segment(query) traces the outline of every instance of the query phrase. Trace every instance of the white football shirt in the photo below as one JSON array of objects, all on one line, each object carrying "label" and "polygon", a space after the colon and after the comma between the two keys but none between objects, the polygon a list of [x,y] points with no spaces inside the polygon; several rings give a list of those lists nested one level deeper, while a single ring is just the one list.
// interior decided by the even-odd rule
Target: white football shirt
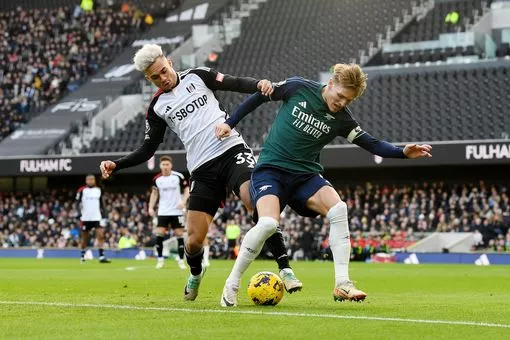
[{"label": "white football shirt", "polygon": [[99,221],[102,219],[101,210],[101,198],[102,193],[100,187],[94,187],[82,186],[78,191],[76,196],[76,200],[81,204],[81,221]]},{"label": "white football shirt", "polygon": [[226,112],[220,108],[220,104],[214,94],[214,90],[227,90],[248,93],[256,92],[257,80],[249,78],[239,78],[226,75],[204,67],[178,72],[178,84],[169,92],[158,91],[154,96],[147,113],[145,140],[161,143],[167,126],[176,133],[184,145],[187,156],[187,165],[190,173],[208,161],[217,157],[236,145],[245,143],[240,134],[234,128],[230,137],[219,140],[215,137],[215,128],[217,124],[223,123],[228,116]]},{"label": "white football shirt", "polygon": [[188,185],[184,177],[181,173],[174,171],[173,170],[169,176],[164,176],[161,174],[156,175],[153,180],[153,184],[159,193],[158,212],[158,216],[179,216],[183,215],[183,209],[177,207],[181,201],[181,195],[184,189]]}]

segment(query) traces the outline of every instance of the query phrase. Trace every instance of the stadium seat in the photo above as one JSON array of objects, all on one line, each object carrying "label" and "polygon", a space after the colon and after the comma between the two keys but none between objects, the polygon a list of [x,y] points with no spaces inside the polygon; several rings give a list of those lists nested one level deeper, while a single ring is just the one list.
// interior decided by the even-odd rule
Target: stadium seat
[{"label": "stadium seat", "polygon": [[[483,5],[490,6],[491,0],[456,0],[452,1],[436,2],[433,9],[429,11],[425,17],[418,21],[415,20],[404,28],[391,42],[397,43],[432,40],[438,40],[440,33],[449,33],[461,31],[466,31],[466,27],[465,23],[473,23],[474,19],[474,13],[482,14]],[[451,11],[455,11],[459,13],[459,22],[454,25],[445,22],[445,16]]]},{"label": "stadium seat", "polygon": [[[101,8],[89,13],[85,13],[75,16],[74,7],[77,2],[68,0],[14,1],[2,1],[0,12],[0,29],[3,39],[3,49],[0,58],[0,117],[2,124],[0,131],[0,140],[50,105],[54,104],[67,93],[74,91],[99,69],[109,63],[114,55],[118,54],[142,28],[135,23],[133,9],[125,14],[119,10],[119,0],[110,8]],[[51,34],[45,31],[44,27],[53,26]]]}]

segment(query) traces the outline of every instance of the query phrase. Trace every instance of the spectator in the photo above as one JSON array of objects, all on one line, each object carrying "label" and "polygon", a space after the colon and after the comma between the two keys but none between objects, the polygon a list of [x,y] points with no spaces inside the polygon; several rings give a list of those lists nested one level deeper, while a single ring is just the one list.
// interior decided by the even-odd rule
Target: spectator
[{"label": "spectator", "polygon": [[233,259],[237,258],[237,248],[240,235],[241,231],[240,226],[233,221],[234,220],[229,220],[225,230],[226,236],[228,241],[227,258],[228,259]]},{"label": "spectator", "polygon": [[[448,186],[443,183],[431,183],[393,186],[368,184],[341,188],[337,191],[347,204],[349,213],[353,259],[363,260],[375,252],[388,252],[390,248],[404,248],[436,230],[451,232],[471,231],[475,233],[475,249],[488,249],[494,251],[510,251],[510,221],[507,217],[510,213],[510,206],[507,186],[488,187],[483,183]],[[44,193],[22,194],[0,192],[0,247],[77,247],[79,227],[78,214],[73,205],[74,190],[51,190]],[[125,237],[138,240],[138,246],[153,247],[153,224],[147,213],[147,194],[105,193],[106,207],[108,214],[108,224],[105,235],[108,247],[117,248],[126,228]],[[280,220],[291,258],[330,259],[328,239],[328,220],[323,218],[313,219],[300,217],[290,210],[285,210]],[[231,197],[226,201],[224,210],[218,213],[210,227],[208,235],[212,258],[224,258],[228,255],[227,226],[237,226],[241,238],[251,226],[251,220],[238,200]]]},{"label": "spectator", "polygon": [[3,40],[0,49],[0,119],[3,123],[0,128],[0,140],[23,125],[29,118],[28,113],[45,107],[56,102],[68,91],[75,91],[87,78],[109,62],[111,58],[126,42],[130,34],[141,29],[133,19],[134,13],[130,11],[124,13],[110,8],[104,8],[93,10],[87,10],[93,4],[93,0],[83,0],[81,9],[79,5],[73,8],[65,7],[26,10],[20,7],[15,10],[0,12],[0,34]]},{"label": "spectator", "polygon": [[119,250],[124,249],[135,248],[137,243],[135,239],[134,239],[129,231],[129,229],[125,229],[124,234],[119,240],[118,244],[118,248]]}]

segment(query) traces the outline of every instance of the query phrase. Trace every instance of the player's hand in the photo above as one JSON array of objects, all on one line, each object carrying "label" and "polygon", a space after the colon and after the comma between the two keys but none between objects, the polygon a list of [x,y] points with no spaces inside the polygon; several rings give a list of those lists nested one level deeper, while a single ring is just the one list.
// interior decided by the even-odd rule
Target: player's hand
[{"label": "player's hand", "polygon": [[215,131],[216,138],[220,140],[223,138],[230,136],[232,128],[227,124],[225,123],[221,123],[216,126]]},{"label": "player's hand", "polygon": [[105,179],[109,178],[113,171],[116,167],[116,164],[112,161],[108,160],[106,161],[102,161],[100,165],[101,175],[102,173],[102,178]]},{"label": "player's hand", "polygon": [[182,201],[178,203],[177,208],[178,209],[183,210],[184,209],[184,205]]},{"label": "player's hand", "polygon": [[268,79],[263,79],[258,82],[257,87],[261,92],[264,96],[270,96],[273,92],[274,89],[273,88],[271,81],[267,80]]},{"label": "player's hand", "polygon": [[431,153],[432,147],[431,145],[425,144],[420,145],[414,144],[409,144],[405,146],[404,151],[403,151],[406,157],[412,159],[428,157],[432,157]]},{"label": "player's hand", "polygon": [[153,208],[149,208],[148,210],[149,216],[154,217],[155,215],[155,210]]}]

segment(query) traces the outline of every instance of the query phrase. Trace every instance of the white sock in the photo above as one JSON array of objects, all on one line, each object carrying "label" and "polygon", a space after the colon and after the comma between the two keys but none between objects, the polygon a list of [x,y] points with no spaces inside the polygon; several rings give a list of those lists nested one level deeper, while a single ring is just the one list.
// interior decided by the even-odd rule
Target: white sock
[{"label": "white sock", "polygon": [[159,257],[157,258],[158,262],[164,262],[164,257]]},{"label": "white sock", "polygon": [[204,251],[203,257],[203,261],[207,263],[209,262],[209,252],[210,248],[209,245],[203,247]]},{"label": "white sock", "polygon": [[330,221],[330,228],[329,243],[333,256],[335,272],[335,283],[338,284],[349,279],[349,272],[348,274],[351,247],[350,244],[350,236],[347,218],[347,206],[345,202],[341,201],[330,209],[327,214],[327,216]]},{"label": "white sock", "polygon": [[265,242],[271,235],[275,233],[278,226],[279,226],[279,222],[273,218],[269,217],[260,217],[257,224],[251,229],[248,232],[245,236],[241,245],[239,254],[236,260],[233,268],[227,280],[228,281],[233,284],[239,284],[242,275],[259,254]]}]

